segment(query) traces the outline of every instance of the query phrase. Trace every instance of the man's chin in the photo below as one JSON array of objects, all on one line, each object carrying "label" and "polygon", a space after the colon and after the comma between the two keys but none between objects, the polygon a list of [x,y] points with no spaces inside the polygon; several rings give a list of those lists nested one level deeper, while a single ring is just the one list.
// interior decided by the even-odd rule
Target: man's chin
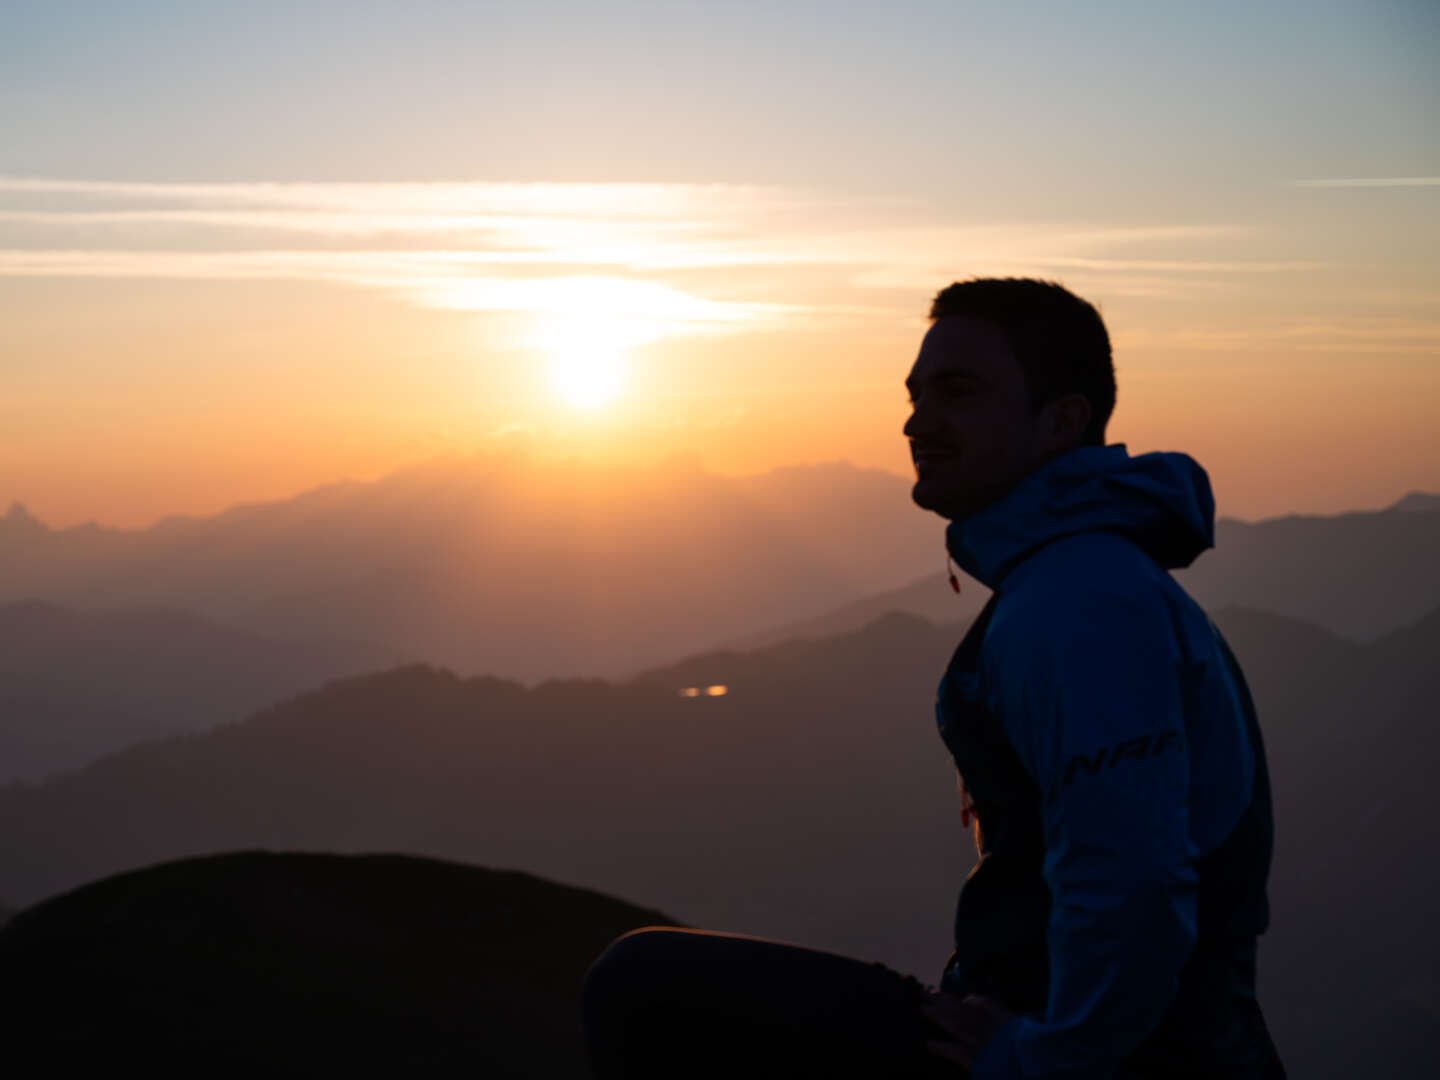
[{"label": "man's chin", "polygon": [[937,489],[936,485],[922,478],[917,480],[912,489],[912,501],[917,505],[952,521],[956,515],[953,497],[947,499],[945,491]]},{"label": "man's chin", "polygon": [[1001,497],[1003,493],[990,494],[971,489],[938,483],[932,478],[920,477],[912,487],[912,500],[919,506],[951,521],[961,521],[986,509]]}]

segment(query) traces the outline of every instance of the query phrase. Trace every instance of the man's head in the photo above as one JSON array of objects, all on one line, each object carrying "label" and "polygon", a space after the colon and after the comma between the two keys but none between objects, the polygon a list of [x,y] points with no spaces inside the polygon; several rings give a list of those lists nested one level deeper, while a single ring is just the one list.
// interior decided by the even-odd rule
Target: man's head
[{"label": "man's head", "polygon": [[931,325],[907,381],[913,411],[904,428],[918,477],[912,494],[917,504],[952,519],[973,514],[1005,495],[1032,471],[1057,456],[1082,445],[1100,445],[1115,401],[1115,381],[1107,331],[1095,308],[1056,284],[1030,279],[975,279],[945,287],[931,304]]}]

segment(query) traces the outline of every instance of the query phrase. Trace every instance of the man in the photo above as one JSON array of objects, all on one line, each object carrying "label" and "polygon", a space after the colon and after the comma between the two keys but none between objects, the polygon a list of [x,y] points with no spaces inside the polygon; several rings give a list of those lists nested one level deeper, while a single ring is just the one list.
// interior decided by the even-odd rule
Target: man
[{"label": "man", "polygon": [[915,502],[950,519],[946,543],[956,562],[995,591],[941,681],[936,714],[975,816],[981,859],[962,891],[956,914],[955,947],[937,992],[877,965],[777,942],[672,929],[645,930],[622,938],[592,967],[585,989],[585,1024],[591,1064],[596,1077],[888,1077],[1059,1078],[1284,1077],[1254,997],[1255,940],[1265,925],[1271,823],[1263,747],[1239,669],[1208,620],[1168,575],[1211,544],[1213,505],[1204,471],[1182,454],[1130,456],[1103,438],[1116,393],[1108,337],[1096,310],[1059,286],[1039,281],[980,279],[952,285],[935,298],[930,328],[907,381],[914,409],[905,427],[916,469]]},{"label": "man", "polygon": [[956,913],[956,948],[926,1014],[948,1033],[930,1048],[976,1077],[1283,1077],[1254,995],[1256,936],[1265,929],[1271,819],[1264,753],[1243,677],[1216,630],[1167,572],[1186,565],[1212,543],[1213,503],[1204,470],[1179,453],[1128,457],[1123,446],[1103,445],[1116,391],[1107,334],[1095,309],[1054,283],[983,278],[952,285],[934,299],[929,330],[907,382],[914,409],[905,427],[916,469],[915,502],[948,518],[947,546],[956,563],[995,592],[953,658],[938,692],[937,718],[975,816],[980,861],[963,888]]}]

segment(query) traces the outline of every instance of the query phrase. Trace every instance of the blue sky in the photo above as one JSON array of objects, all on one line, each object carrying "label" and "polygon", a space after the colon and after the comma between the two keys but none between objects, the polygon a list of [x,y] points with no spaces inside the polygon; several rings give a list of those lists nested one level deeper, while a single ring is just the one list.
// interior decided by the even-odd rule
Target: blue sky
[{"label": "blue sky", "polygon": [[1314,177],[1418,176],[1439,174],[1436,116],[1440,100],[1440,6],[1421,0],[1358,3],[728,4],[545,3],[12,3],[0,15],[0,111],[6,172],[119,179],[582,179],[755,182],[999,198],[1016,211],[1045,212],[1064,176],[1071,206],[1117,208],[1207,186],[1223,201],[1231,189]]}]

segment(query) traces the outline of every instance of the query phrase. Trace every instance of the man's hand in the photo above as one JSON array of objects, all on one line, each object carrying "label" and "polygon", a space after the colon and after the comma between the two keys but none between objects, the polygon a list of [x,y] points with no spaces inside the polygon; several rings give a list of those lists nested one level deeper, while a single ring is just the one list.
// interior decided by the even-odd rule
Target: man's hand
[{"label": "man's hand", "polygon": [[942,992],[930,992],[921,1012],[945,1037],[926,1041],[927,1049],[934,1055],[968,1070],[974,1059],[1000,1028],[1015,1015],[995,1000],[974,993],[963,998]]}]

